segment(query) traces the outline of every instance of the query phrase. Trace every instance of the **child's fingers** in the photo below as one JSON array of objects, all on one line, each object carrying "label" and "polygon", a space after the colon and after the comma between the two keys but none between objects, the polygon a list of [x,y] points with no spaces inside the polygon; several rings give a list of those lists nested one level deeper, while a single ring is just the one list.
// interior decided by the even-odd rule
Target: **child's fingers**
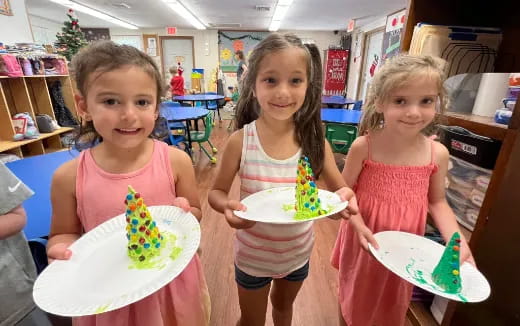
[{"label": "child's fingers", "polygon": [[229,200],[227,204],[227,208],[231,210],[247,211],[247,207],[238,201],[234,200]]},{"label": "child's fingers", "polygon": [[48,260],[49,264],[50,263],[55,260],[68,260],[72,256],[72,252],[68,247],[69,245],[65,243],[57,243],[49,248],[47,252]]},{"label": "child's fingers", "polygon": [[375,238],[372,233],[373,232],[368,231],[365,235],[365,236],[367,240],[375,249],[379,249],[379,246]]},{"label": "child's fingers", "polygon": [[249,228],[255,225],[256,222],[247,220],[240,218],[235,215],[234,215],[232,210],[227,209],[224,213],[225,216],[228,223],[232,227],[236,229],[242,229]]},{"label": "child's fingers", "polygon": [[176,197],[173,201],[173,206],[175,206],[181,208],[183,211],[188,212],[191,210],[191,206],[189,202],[186,198],[182,197]]}]

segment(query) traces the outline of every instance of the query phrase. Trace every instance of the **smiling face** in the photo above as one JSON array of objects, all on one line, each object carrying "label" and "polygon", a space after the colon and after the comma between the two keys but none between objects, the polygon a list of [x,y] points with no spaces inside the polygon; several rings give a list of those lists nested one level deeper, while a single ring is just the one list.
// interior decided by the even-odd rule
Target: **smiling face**
[{"label": "smiling face", "polygon": [[84,120],[93,122],[95,130],[100,134],[104,142],[120,148],[131,148],[139,146],[152,132],[158,115],[157,108],[157,93],[156,84],[153,78],[141,68],[132,65],[122,67],[111,71],[100,73],[92,73],[88,81],[88,94],[84,97],[78,96],[77,101],[78,109]]},{"label": "smiling face", "polygon": [[410,80],[402,86],[392,90],[385,100],[377,105],[377,111],[384,114],[384,128],[389,130],[408,135],[418,134],[432,122],[436,113],[436,105],[438,98],[439,90],[436,81],[430,76],[421,76]]},{"label": "smiling face", "polygon": [[307,66],[308,59],[305,50],[294,47],[288,47],[288,48],[273,52],[267,55],[260,61],[258,73],[256,77],[254,94],[260,106],[263,115],[272,119],[279,120],[286,120],[292,118],[293,114],[301,108],[304,102],[308,85]]}]

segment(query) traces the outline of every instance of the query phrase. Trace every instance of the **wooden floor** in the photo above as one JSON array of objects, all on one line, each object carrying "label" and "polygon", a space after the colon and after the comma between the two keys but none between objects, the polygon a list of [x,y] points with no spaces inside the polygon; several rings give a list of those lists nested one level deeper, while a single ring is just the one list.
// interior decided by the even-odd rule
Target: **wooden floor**
[{"label": "wooden floor", "polygon": [[[194,164],[196,172],[203,215],[203,219],[201,224],[202,232],[201,257],[211,298],[212,305],[211,326],[234,326],[239,317],[239,309],[236,285],[234,279],[233,256],[234,231],[228,225],[223,216],[212,209],[207,202],[208,190],[216,173],[216,166],[210,163],[207,157],[194,144]],[[315,223],[315,245],[310,261],[310,273],[302,288],[295,302],[293,321],[293,325],[304,326],[334,326],[338,324],[337,311],[337,289],[338,285],[337,272],[330,264],[329,260],[336,237],[339,222],[328,219],[324,219]],[[220,150],[216,156],[219,160],[230,132],[226,129],[228,121],[224,121],[221,126],[217,125],[212,132],[211,142]],[[238,178],[232,187],[232,194],[238,199]],[[271,317],[271,310],[269,307],[266,325],[273,325]]]}]

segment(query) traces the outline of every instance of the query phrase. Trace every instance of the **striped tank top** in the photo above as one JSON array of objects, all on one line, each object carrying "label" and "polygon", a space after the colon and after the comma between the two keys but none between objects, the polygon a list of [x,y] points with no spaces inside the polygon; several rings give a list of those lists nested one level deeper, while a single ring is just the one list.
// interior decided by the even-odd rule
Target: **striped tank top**
[{"label": "striped tank top", "polygon": [[[309,259],[312,251],[314,240],[313,222],[307,222],[292,224],[276,224],[257,222],[252,228],[236,230],[236,250],[235,263],[239,269],[250,275],[261,277],[268,277],[281,278],[302,267]],[[301,150],[291,157],[283,160],[277,160],[268,156],[263,149],[258,137],[255,122],[245,125],[239,174],[241,180],[240,197],[242,199],[258,191],[276,187],[294,186],[296,181],[297,162],[301,154]]]}]

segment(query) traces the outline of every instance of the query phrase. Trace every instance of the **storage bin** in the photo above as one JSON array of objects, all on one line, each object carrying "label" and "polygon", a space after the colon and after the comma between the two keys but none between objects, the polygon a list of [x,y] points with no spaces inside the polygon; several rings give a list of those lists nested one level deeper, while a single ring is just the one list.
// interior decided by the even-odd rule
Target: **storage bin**
[{"label": "storage bin", "polygon": [[448,149],[451,155],[483,168],[489,169],[493,169],[501,146],[501,142],[484,136],[478,135],[458,126],[440,126],[441,131],[441,141]]}]

